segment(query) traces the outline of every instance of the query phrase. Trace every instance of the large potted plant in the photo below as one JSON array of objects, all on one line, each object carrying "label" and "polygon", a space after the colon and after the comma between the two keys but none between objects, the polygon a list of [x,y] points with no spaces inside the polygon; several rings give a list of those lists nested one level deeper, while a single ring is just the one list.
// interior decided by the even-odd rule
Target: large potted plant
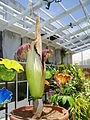
[{"label": "large potted plant", "polygon": [[69,115],[67,110],[62,107],[58,107],[49,105],[45,105],[43,106],[42,96],[43,96],[45,81],[45,71],[46,73],[45,64],[45,59],[52,54],[52,50],[50,49],[46,49],[42,51],[42,44],[40,32],[40,18],[38,14],[36,24],[35,36],[36,38],[31,44],[31,46],[29,43],[23,44],[25,45],[20,46],[17,52],[18,59],[23,60],[24,60],[26,56],[26,73],[29,86],[31,96],[32,96],[34,103],[33,101],[33,106],[24,106],[16,109],[11,112],[10,120],[19,120],[20,118],[23,119],[46,119],[53,120],[51,119],[57,120],[55,119],[62,120],[68,120]]}]

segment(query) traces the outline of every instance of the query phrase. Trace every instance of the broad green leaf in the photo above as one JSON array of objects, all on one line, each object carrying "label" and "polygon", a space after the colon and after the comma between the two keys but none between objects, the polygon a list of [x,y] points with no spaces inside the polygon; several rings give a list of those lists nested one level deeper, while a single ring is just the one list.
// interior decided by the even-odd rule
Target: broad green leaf
[{"label": "broad green leaf", "polygon": [[61,100],[63,97],[64,96],[58,95],[57,97],[57,101]]},{"label": "broad green leaf", "polygon": [[60,94],[59,99],[62,99],[64,97],[61,95]]},{"label": "broad green leaf", "polygon": [[68,101],[70,105],[71,106],[74,102],[73,98],[71,96],[67,96]]},{"label": "broad green leaf", "polygon": [[63,106],[65,104],[67,100],[67,96],[63,96],[62,100]]}]

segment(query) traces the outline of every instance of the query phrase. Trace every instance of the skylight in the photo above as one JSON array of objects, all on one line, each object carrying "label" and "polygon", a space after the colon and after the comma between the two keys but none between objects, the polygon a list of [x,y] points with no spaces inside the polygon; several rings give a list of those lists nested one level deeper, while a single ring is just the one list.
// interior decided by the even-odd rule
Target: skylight
[{"label": "skylight", "polygon": [[[43,41],[47,40],[48,42],[48,38],[52,40],[51,44],[54,42],[55,47],[64,47],[68,49],[73,53],[79,52],[86,49],[86,48],[89,49],[90,47],[90,42],[89,44],[90,38],[90,0],[61,0],[61,2],[52,2],[50,5],[49,9],[46,9],[47,3],[49,2],[45,2],[48,0],[18,0],[14,1],[20,6],[19,9],[15,8],[10,4],[7,5],[5,2],[1,2],[0,0],[0,31],[2,31],[6,29],[12,30],[17,33],[21,34],[22,37],[26,37],[24,36],[30,37],[34,35],[35,30],[35,26],[37,13],[41,14],[40,15],[40,26],[41,30],[42,38]],[[29,2],[32,1],[32,3]]]}]

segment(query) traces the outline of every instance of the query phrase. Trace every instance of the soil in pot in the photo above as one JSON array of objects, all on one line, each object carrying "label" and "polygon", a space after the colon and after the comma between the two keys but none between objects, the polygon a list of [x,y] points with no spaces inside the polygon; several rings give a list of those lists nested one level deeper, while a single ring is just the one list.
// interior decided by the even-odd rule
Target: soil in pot
[{"label": "soil in pot", "polygon": [[[45,105],[43,109],[43,110],[42,114],[40,118],[37,118],[37,120],[68,120],[69,116],[68,111],[62,107],[58,107],[54,106]],[[22,120],[20,119],[25,120],[33,120],[31,119],[34,114],[33,111],[33,106],[24,106],[26,107],[22,107],[12,111],[11,113],[10,120]]]}]

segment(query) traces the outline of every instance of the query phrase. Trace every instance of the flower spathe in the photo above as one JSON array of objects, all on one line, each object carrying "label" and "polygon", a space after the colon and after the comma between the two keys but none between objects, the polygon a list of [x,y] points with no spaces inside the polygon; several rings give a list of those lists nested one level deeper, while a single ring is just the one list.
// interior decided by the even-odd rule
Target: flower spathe
[{"label": "flower spathe", "polygon": [[17,56],[19,60],[24,61],[26,60],[26,55],[28,54],[26,54],[30,48],[30,44],[28,43],[26,43],[24,44],[18,48],[17,55]]},{"label": "flower spathe", "polygon": [[29,43],[27,43],[24,45],[20,46],[17,52],[17,54],[18,58],[24,60],[24,57],[26,57],[26,74],[27,78],[30,91],[31,96],[35,99],[41,98],[43,94],[44,90],[45,80],[45,63],[44,65],[45,61],[45,58],[51,55],[52,54],[52,50],[50,49],[46,49],[42,51],[42,43],[40,31],[40,17],[38,13],[36,22],[35,37],[36,38],[33,42],[32,40],[31,46]]}]

